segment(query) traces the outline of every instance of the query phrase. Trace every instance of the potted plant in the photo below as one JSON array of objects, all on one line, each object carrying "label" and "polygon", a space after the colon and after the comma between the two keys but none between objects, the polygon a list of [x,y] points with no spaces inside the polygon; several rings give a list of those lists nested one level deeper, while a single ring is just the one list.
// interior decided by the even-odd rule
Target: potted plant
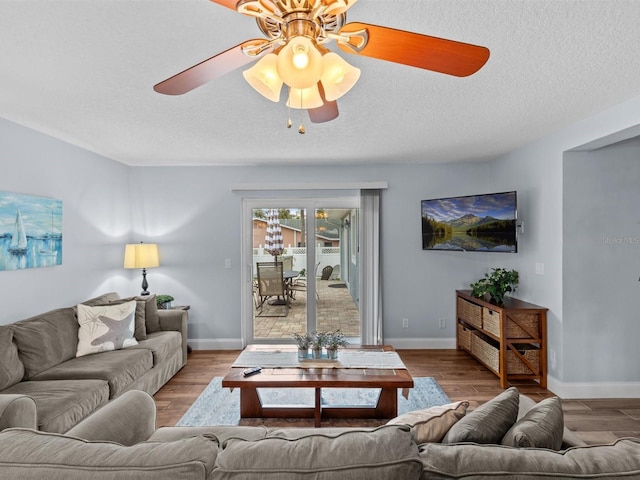
[{"label": "potted plant", "polygon": [[311,335],[305,332],[304,334],[293,333],[292,336],[296,342],[298,350],[298,359],[306,359],[308,355],[308,350],[311,345],[312,339]]},{"label": "potted plant", "polygon": [[347,345],[344,334],[342,333],[340,329],[334,331],[326,334],[325,342],[325,346],[327,350],[327,354],[329,359],[336,359],[337,357],[338,349]]},{"label": "potted plant", "polygon": [[499,305],[503,305],[505,296],[515,291],[519,281],[519,276],[517,270],[507,270],[503,268],[493,268],[491,272],[486,274],[484,278],[470,284],[472,289],[471,296],[478,298],[485,298],[487,294],[493,303]]},{"label": "potted plant", "polygon": [[174,299],[175,298],[170,295],[164,294],[160,295],[157,295],[156,298],[157,307],[160,309],[170,309],[171,307],[171,303]]},{"label": "potted plant", "polygon": [[322,349],[325,344],[327,336],[326,332],[312,332],[311,336],[312,338],[311,343],[312,355],[314,359],[319,359],[322,355]]}]

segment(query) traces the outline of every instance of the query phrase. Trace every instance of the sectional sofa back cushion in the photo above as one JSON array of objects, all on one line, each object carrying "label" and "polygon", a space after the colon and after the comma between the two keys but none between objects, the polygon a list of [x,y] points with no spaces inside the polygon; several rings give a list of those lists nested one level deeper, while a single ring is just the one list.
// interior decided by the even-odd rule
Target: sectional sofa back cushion
[{"label": "sectional sofa back cushion", "polygon": [[116,478],[120,480],[192,480],[209,480],[218,449],[218,440],[212,436],[196,436],[169,443],[145,442],[128,447],[108,442],[90,442],[73,437],[24,429],[9,429],[0,433],[0,477],[15,480],[30,480],[36,478],[52,480],[112,480]]},{"label": "sectional sofa back cushion", "polygon": [[419,447],[424,469],[422,475],[422,480],[433,479],[470,478],[476,480],[502,478],[535,479],[547,478],[606,479],[621,477],[626,478],[640,478],[640,439],[636,438],[619,439],[611,445],[573,447],[563,451],[474,444],[424,444]]},{"label": "sectional sofa back cushion", "polygon": [[78,324],[73,308],[68,307],[50,311],[12,324],[13,336],[18,349],[19,357],[25,369],[25,379],[29,379],[50,368],[76,356],[78,341]]},{"label": "sectional sofa back cushion", "polygon": [[240,479],[244,480],[259,479],[298,480],[306,478],[316,480],[336,480],[365,479],[369,480],[410,479],[419,478],[422,467],[418,454],[417,444],[413,441],[410,427],[403,425],[382,426],[374,430],[352,430],[334,435],[325,433],[305,434],[297,438],[269,437],[253,441],[231,438],[224,442],[216,460],[213,478],[217,480],[225,480]]},{"label": "sectional sofa back cushion", "polygon": [[19,358],[17,348],[13,341],[13,333],[11,327],[7,326],[0,326],[0,391],[10,387],[20,382],[24,375],[24,367]]}]

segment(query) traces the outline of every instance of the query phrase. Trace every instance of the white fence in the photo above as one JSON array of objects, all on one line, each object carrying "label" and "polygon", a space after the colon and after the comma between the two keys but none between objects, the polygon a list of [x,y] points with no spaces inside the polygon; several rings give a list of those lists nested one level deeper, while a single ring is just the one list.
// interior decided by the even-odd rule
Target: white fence
[{"label": "white fence", "polygon": [[[340,265],[340,247],[328,247],[316,246],[316,260],[313,265],[320,263],[316,269],[315,276],[320,277],[323,268],[327,266],[335,267],[336,265]],[[284,256],[293,256],[293,269],[299,271],[306,267],[306,247],[294,247],[288,246],[279,257]],[[257,248],[253,248],[253,256],[254,276],[256,275],[255,266],[257,262],[264,262],[273,261],[275,258],[261,247]]]}]

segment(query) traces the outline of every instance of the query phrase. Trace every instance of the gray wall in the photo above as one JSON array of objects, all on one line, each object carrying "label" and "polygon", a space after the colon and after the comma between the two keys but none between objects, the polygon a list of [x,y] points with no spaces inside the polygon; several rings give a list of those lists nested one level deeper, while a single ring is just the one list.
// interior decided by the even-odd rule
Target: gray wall
[{"label": "gray wall", "polygon": [[[190,303],[190,337],[210,341],[207,345],[230,344],[240,338],[240,242],[242,197],[261,197],[259,193],[230,191],[233,183],[289,183],[293,185],[315,182],[388,181],[390,187],[382,193],[381,244],[383,278],[383,314],[385,339],[394,339],[395,346],[423,346],[435,339],[446,339],[446,345],[453,346],[455,289],[466,288],[486,271],[488,254],[421,251],[420,199],[487,192],[488,171],[485,164],[438,165],[358,167],[222,167],[134,168],[131,176],[134,228],[141,235],[160,243],[164,259],[161,268],[149,272],[149,279],[153,291],[173,293],[177,303]],[[439,329],[438,318],[447,318],[447,328]],[[402,317],[409,318],[410,328],[401,328]],[[232,260],[233,269],[223,268],[226,257]],[[315,192],[297,192],[303,196],[317,196]]]},{"label": "gray wall", "polygon": [[[62,267],[0,272],[3,312],[0,323],[8,323],[54,307],[71,304],[98,293],[113,290],[125,295],[139,292],[140,273],[121,269],[123,244],[132,241],[157,241],[161,246],[161,267],[148,272],[151,291],[174,294],[177,303],[191,303],[190,338],[238,341],[240,334],[239,318],[241,193],[229,190],[232,183],[247,182],[277,183],[388,180],[389,188],[382,197],[382,259],[385,338],[400,347],[452,345],[455,289],[465,288],[494,265],[517,269],[522,274],[518,297],[549,308],[550,389],[563,396],[639,396],[638,357],[630,346],[626,329],[608,329],[606,349],[598,351],[598,371],[572,366],[580,346],[572,340],[580,334],[586,342],[595,343],[606,328],[588,328],[571,312],[576,302],[571,294],[563,301],[563,245],[563,187],[563,162],[565,152],[587,143],[638,127],[640,120],[640,97],[560,130],[492,161],[476,163],[409,165],[422,159],[391,159],[388,166],[345,167],[341,166],[245,168],[187,167],[183,168],[130,168],[8,122],[0,120],[0,189],[63,199],[64,205],[64,258]],[[422,251],[420,245],[420,199],[506,190],[519,191],[519,218],[525,222],[525,233],[520,237],[518,255]],[[635,303],[634,289],[625,298],[617,297],[616,313],[634,313]],[[544,275],[535,274],[535,263],[544,263]],[[590,255],[608,255],[621,249],[611,248]],[[438,318],[448,319],[446,330],[438,328]],[[401,328],[401,317],[410,319],[410,329]],[[233,269],[224,269],[224,258],[232,258]],[[601,171],[589,180],[599,186]],[[581,382],[589,385],[591,390],[574,387]],[[619,281],[619,270],[613,275],[609,282]]]},{"label": "gray wall", "polygon": [[124,246],[130,234],[131,226],[128,175],[129,169],[113,161],[7,121],[0,118],[0,190],[53,198],[63,200],[63,265],[54,267],[0,272],[0,295],[2,306],[0,324],[9,323],[51,309],[74,304],[100,292],[123,290],[129,283],[130,273],[121,269]]},{"label": "gray wall", "polygon": [[570,382],[640,382],[640,350],[637,345],[640,334],[640,313],[638,306],[640,267],[640,139],[636,138],[591,152],[572,152],[565,156],[563,176],[564,201],[563,266],[564,355],[567,360],[564,369],[564,380]]}]

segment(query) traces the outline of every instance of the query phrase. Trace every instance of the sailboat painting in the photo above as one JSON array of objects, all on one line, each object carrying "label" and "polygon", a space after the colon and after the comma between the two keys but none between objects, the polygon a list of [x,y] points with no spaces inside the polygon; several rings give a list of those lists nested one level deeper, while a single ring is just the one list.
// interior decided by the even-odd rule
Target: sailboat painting
[{"label": "sailboat painting", "polygon": [[0,192],[0,271],[54,266],[62,264],[62,201],[48,198],[9,192]]}]

